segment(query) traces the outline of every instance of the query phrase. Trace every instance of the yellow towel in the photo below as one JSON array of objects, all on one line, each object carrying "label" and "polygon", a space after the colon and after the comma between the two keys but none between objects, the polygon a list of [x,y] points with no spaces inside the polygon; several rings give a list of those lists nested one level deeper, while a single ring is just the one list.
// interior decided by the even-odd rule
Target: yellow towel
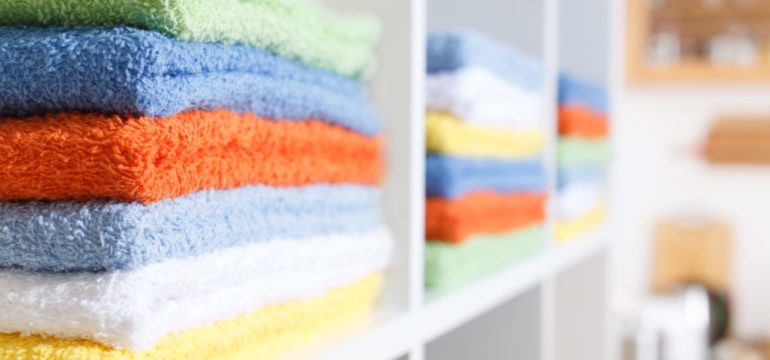
[{"label": "yellow towel", "polygon": [[426,118],[426,128],[427,134],[426,143],[428,152],[442,153],[452,155],[510,157],[523,157],[537,155],[542,151],[544,140],[543,132],[533,131],[516,132],[508,130],[490,128],[467,124],[450,114],[432,111],[428,111]]},{"label": "yellow towel", "polygon": [[556,226],[556,240],[557,244],[565,244],[576,237],[599,227],[603,223],[605,215],[605,205],[601,203],[585,215],[572,221],[557,221]]},{"label": "yellow towel", "polygon": [[324,295],[310,300],[298,301],[267,307],[235,319],[219,322],[211,326],[167,336],[151,350],[133,353],[129,351],[112,349],[90,341],[47,338],[36,336],[22,336],[18,334],[0,334],[0,359],[35,360],[62,359],[97,360],[132,359],[270,359],[322,335],[342,328],[365,316],[371,309],[382,283],[382,274],[373,274],[355,284],[333,290]]}]

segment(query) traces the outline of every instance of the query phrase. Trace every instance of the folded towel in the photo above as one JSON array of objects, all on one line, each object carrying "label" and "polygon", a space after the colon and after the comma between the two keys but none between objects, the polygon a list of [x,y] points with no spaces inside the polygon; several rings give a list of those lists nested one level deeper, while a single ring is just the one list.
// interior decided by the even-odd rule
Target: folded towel
[{"label": "folded towel", "polygon": [[556,201],[556,209],[557,219],[561,221],[572,221],[582,217],[594,209],[597,205],[601,203],[605,193],[603,183],[576,183],[564,187],[559,190]]},{"label": "folded towel", "polygon": [[541,62],[505,44],[501,43],[473,30],[457,30],[445,32],[429,34],[427,42],[427,73],[452,72],[465,67],[477,66],[486,68],[513,85],[532,91],[541,91],[544,83],[544,68]]},{"label": "folded towel", "polygon": [[575,184],[596,183],[604,184],[606,179],[606,169],[601,166],[574,166],[572,167],[562,167],[558,169],[557,182],[559,190],[563,189],[568,186]]},{"label": "folded towel", "polygon": [[357,322],[371,310],[382,283],[382,275],[373,274],[350,285],[334,289],[318,297],[269,306],[231,320],[220,321],[212,325],[167,336],[151,349],[143,352],[134,352],[109,348],[97,343],[84,340],[69,340],[35,335],[27,336],[16,334],[0,334],[0,359],[35,360],[104,359],[116,360],[187,359],[192,360],[215,359],[272,359],[285,352]]},{"label": "folded towel", "polygon": [[467,123],[517,130],[542,130],[545,126],[545,108],[544,97],[540,94],[522,89],[510,84],[484,68],[472,66],[460,69],[454,72],[445,72],[428,75],[426,81],[426,102],[429,109],[452,113]]},{"label": "folded towel", "polygon": [[0,297],[0,307],[5,314],[0,320],[0,333],[41,334],[64,338],[88,339],[114,347],[146,351],[167,334],[210,325],[217,321],[230,319],[266,306],[318,296],[334,288],[354,282],[372,272],[384,270],[390,258],[392,241],[387,230],[378,228],[366,233],[315,237],[310,239],[278,239],[228,249],[194,258],[170,260],[134,270],[96,273],[34,273],[15,270],[0,270],[0,293],[14,295]]},{"label": "folded towel", "polygon": [[557,152],[557,158],[558,166],[562,168],[567,167],[600,167],[607,166],[610,160],[610,144],[608,140],[604,139],[589,139],[578,137],[560,137],[558,141]]},{"label": "folded towel", "polygon": [[500,193],[527,192],[544,192],[546,185],[546,174],[542,160],[503,160],[491,158],[469,158],[428,154],[426,161],[426,192],[428,196],[438,196],[446,198],[456,198],[473,191],[482,190],[493,190]]},{"label": "folded towel", "polygon": [[545,218],[544,209],[546,196],[542,194],[517,193],[508,195],[495,193],[490,191],[478,191],[464,196],[455,200],[433,197],[428,198],[426,202],[426,238],[433,240],[454,243],[461,243],[467,240],[471,235],[501,233],[543,222]]},{"label": "folded towel", "polygon": [[545,246],[545,238],[542,229],[539,225],[498,235],[476,235],[463,244],[456,245],[438,241],[428,241],[425,250],[425,281],[427,289],[440,291],[458,287],[498,269],[539,252]]},{"label": "folded towel", "polygon": [[575,238],[598,228],[602,225],[605,217],[605,207],[603,203],[600,203],[593,208],[590,212],[576,219],[568,221],[557,221],[555,231],[555,235],[557,243],[564,244]]},{"label": "folded towel", "polygon": [[15,267],[33,271],[40,270],[61,272],[130,269],[172,258],[184,258],[209,253],[218,249],[278,238],[300,238],[341,233],[357,233],[371,230],[380,224],[379,191],[374,188],[351,185],[332,186],[316,185],[300,188],[274,188],[262,186],[248,186],[229,190],[203,191],[183,197],[165,200],[147,205],[109,201],[71,202],[0,202],[0,267]]},{"label": "folded towel", "polygon": [[563,135],[590,138],[604,138],[608,136],[609,130],[609,125],[606,116],[582,105],[565,105],[559,107],[558,115],[559,117],[559,134]]},{"label": "folded towel", "polygon": [[382,152],[380,139],[368,137],[317,121],[287,122],[261,119],[249,114],[241,115],[223,110],[209,112],[195,111],[160,119],[130,116],[66,113],[20,119],[2,119],[0,126],[0,200],[39,199],[51,200],[109,198],[127,201],[153,202],[164,198],[181,196],[201,189],[230,188],[255,183],[278,186],[296,186],[321,182],[379,184],[383,171],[381,161]]},{"label": "folded towel", "polygon": [[530,157],[538,155],[542,150],[544,142],[544,134],[540,131],[526,131],[516,132],[508,130],[466,124],[451,114],[429,111],[426,117],[426,128],[427,134],[426,143],[427,151],[451,155],[484,156],[505,157],[509,158],[518,157]]},{"label": "folded towel", "polygon": [[[194,43],[170,40],[157,33],[128,28],[82,28],[76,29],[2,28],[0,32],[0,64],[4,77],[0,87],[0,115],[19,116],[69,110],[142,115],[157,117],[168,116],[192,109],[210,110],[227,109],[237,112],[249,112],[265,118],[294,120],[316,118],[369,135],[379,132],[380,124],[371,107],[363,84],[286,60],[256,48]],[[9,2],[0,0],[0,8]]]},{"label": "folded towel", "polygon": [[584,104],[596,111],[604,113],[607,111],[607,95],[605,90],[600,87],[592,85],[585,81],[573,76],[562,73],[559,77],[559,83],[558,96],[560,104]]},{"label": "folded towel", "polygon": [[262,0],[154,0],[132,1],[97,0],[37,0],[32,3],[14,0],[1,0],[0,5],[0,25],[61,26],[111,26],[122,25],[158,31],[166,35],[183,40],[247,44],[266,49],[281,56],[301,61],[311,66],[327,69],[346,75],[359,76],[366,73],[374,56],[373,48],[381,33],[381,26],[376,19],[362,15],[341,16],[333,14],[313,1],[300,0],[286,1]]}]

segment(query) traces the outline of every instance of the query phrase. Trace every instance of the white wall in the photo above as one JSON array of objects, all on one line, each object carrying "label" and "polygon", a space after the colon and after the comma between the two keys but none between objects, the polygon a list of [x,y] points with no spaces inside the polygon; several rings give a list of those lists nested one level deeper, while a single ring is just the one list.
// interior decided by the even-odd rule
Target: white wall
[{"label": "white wall", "polygon": [[703,84],[699,86],[628,86],[624,81],[626,14],[625,1],[614,0],[611,18],[613,38],[611,42],[611,66],[615,79],[611,86],[617,104],[613,113],[614,151],[612,187],[613,232],[617,237],[611,259],[613,299],[615,306],[641,300],[648,290],[652,231],[656,219],[668,215],[708,215],[722,217],[732,224],[735,244],[733,252],[734,273],[732,298],[734,311],[733,330],[736,335],[747,337],[765,337],[770,335],[770,289],[767,285],[770,274],[770,218],[770,168],[734,167],[709,167],[694,155],[708,125],[719,114],[770,114],[770,86],[722,86]]},{"label": "white wall", "polygon": [[653,224],[659,217],[667,215],[703,215],[724,218],[733,226],[735,243],[733,262],[735,267],[733,300],[736,314],[734,330],[740,335],[754,337],[770,335],[770,287],[766,286],[770,272],[770,169],[743,167],[714,167],[707,165],[697,157],[696,151],[710,123],[720,113],[770,113],[770,88],[744,87],[721,88],[659,87],[642,88],[624,87],[618,99],[616,130],[615,194],[616,234],[622,234],[615,258],[617,289],[625,296],[641,296],[648,288],[650,265],[650,242]]}]

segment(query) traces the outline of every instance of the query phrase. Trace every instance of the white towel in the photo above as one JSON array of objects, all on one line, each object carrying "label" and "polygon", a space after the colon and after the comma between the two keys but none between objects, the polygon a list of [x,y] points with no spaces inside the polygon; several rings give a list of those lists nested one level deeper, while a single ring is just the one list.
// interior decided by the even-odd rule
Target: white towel
[{"label": "white towel", "polygon": [[564,221],[571,221],[583,217],[595,208],[602,200],[604,196],[604,187],[602,183],[594,183],[583,182],[567,185],[557,193],[556,210],[558,219]]},{"label": "white towel", "polygon": [[50,335],[59,337],[90,339],[110,346],[138,351],[150,348],[165,335],[187,329],[209,325],[218,320],[230,319],[268,305],[319,296],[332,289],[352,283],[375,271],[382,271],[389,261],[392,250],[392,238],[386,229],[382,228],[360,235],[327,236],[301,240],[273,240],[223,250],[195,258],[170,260],[127,272],[117,271],[102,273],[33,273],[16,270],[0,270],[0,332]]},{"label": "white towel", "polygon": [[541,94],[516,87],[487,70],[481,67],[467,67],[458,71],[432,74],[428,75],[426,82],[426,101],[429,109],[450,112],[464,121],[480,125],[509,129],[524,130],[542,130],[545,125],[545,107],[544,98]]}]

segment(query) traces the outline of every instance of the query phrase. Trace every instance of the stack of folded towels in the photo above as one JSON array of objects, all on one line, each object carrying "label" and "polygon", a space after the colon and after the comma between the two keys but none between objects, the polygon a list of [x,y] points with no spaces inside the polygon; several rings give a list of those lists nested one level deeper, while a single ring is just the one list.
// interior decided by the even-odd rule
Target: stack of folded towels
[{"label": "stack of folded towels", "polygon": [[392,240],[380,217],[380,184],[383,176],[381,128],[364,86],[380,31],[379,21],[365,16],[336,16],[313,2],[264,0],[28,1],[0,0],[0,213],[0,359],[138,359],[269,358],[365,316],[375,301],[391,252]]},{"label": "stack of folded towels", "polygon": [[610,147],[608,139],[607,98],[605,91],[582,80],[568,75],[561,75],[559,81],[559,136],[557,160],[558,166],[558,184],[556,238],[558,243],[564,243],[580,235],[600,227],[604,220],[605,206],[604,198],[606,183],[605,175],[610,153]]},{"label": "stack of folded towels", "polygon": [[543,228],[546,179],[542,158],[544,135],[543,69],[539,63],[504,45],[473,31],[454,31],[429,35],[427,54],[427,157],[426,182],[427,190],[426,217],[426,287],[435,290],[443,290],[456,287],[538,251],[544,244]]}]

